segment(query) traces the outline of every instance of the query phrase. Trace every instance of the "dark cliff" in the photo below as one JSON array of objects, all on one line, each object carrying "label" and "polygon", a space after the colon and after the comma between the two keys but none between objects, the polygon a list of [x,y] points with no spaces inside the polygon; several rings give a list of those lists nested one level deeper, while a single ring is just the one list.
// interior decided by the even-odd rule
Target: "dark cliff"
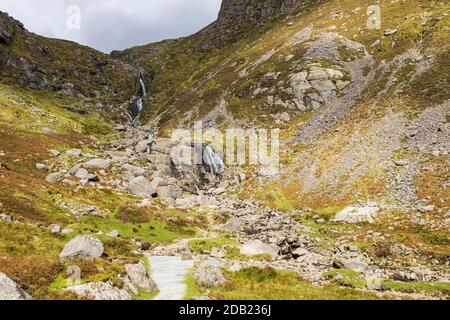
[{"label": "dark cliff", "polygon": [[290,14],[294,14],[306,9],[310,5],[314,3],[321,2],[316,0],[223,0],[217,20],[200,32],[200,46],[202,49],[219,48],[238,39],[252,29],[259,29],[265,24],[276,19]]}]

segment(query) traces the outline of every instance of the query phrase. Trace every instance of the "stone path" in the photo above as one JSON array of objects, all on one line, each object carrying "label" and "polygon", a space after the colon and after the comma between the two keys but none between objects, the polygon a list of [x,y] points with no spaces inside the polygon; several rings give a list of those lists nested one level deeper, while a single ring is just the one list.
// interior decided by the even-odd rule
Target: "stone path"
[{"label": "stone path", "polygon": [[194,260],[186,261],[182,261],[180,256],[150,256],[149,259],[153,279],[156,283],[160,292],[153,300],[182,300],[186,293],[186,288],[185,279],[190,269],[192,269],[194,265]]}]

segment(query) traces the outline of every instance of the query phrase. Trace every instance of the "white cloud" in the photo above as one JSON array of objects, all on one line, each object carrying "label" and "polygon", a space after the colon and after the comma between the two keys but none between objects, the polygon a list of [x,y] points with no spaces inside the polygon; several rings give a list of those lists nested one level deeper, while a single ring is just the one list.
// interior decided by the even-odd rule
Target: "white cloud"
[{"label": "white cloud", "polygon": [[[0,5],[0,10],[8,12],[12,16],[24,23],[28,30],[44,36],[72,40],[95,48],[102,51],[107,52],[117,49],[121,49],[166,39],[190,35],[204,27],[216,19],[220,6],[221,0],[103,0],[1,0]],[[67,8],[71,5],[78,5],[81,10],[81,30],[70,30],[67,26]]]}]

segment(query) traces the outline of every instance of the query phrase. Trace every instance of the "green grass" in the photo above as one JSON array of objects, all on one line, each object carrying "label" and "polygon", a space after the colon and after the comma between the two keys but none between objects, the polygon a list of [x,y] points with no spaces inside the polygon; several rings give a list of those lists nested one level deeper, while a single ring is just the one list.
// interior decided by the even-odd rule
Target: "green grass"
[{"label": "green grass", "polygon": [[153,300],[159,293],[159,291],[158,290],[150,292],[149,292],[146,290],[140,290],[138,294],[134,297],[134,300],[140,300],[138,301],[145,300]]},{"label": "green grass", "polygon": [[[366,282],[365,280],[361,278],[360,274],[352,270],[346,269],[333,269],[331,270],[326,272],[322,275],[326,278],[338,282],[336,283],[342,286],[355,288],[364,289],[366,286]],[[335,277],[339,275],[343,278],[342,279],[336,280]]]},{"label": "green grass", "polygon": [[406,282],[388,281],[384,281],[383,284],[383,288],[385,289],[408,293],[419,293],[436,295],[445,295],[450,300],[450,283],[436,282],[425,282],[421,281],[417,282]]},{"label": "green grass", "polygon": [[220,249],[224,246],[235,245],[236,241],[230,237],[229,236],[226,236],[222,237],[202,240],[193,240],[189,242],[189,246],[194,253],[200,254],[205,253],[209,253],[213,248],[217,248]]},{"label": "green grass", "polygon": [[93,228],[98,231],[101,231],[107,233],[113,230],[118,230],[122,238],[131,239],[135,239],[147,242],[162,243],[169,243],[176,239],[191,236],[193,232],[191,229],[186,228],[182,233],[171,231],[166,223],[155,219],[148,223],[141,223],[137,224],[131,223],[126,223],[114,218],[110,218],[106,219],[94,217],[83,217],[80,223],[72,225],[73,228],[80,233],[82,233]]},{"label": "green grass", "polygon": [[450,245],[450,237],[448,233],[444,232],[434,231],[419,227],[414,227],[410,229],[411,233],[413,233],[418,235],[427,243],[435,245]]},{"label": "green grass", "polygon": [[0,253],[4,253],[10,256],[21,257],[32,255],[52,256],[56,257],[62,249],[65,243],[66,239],[64,236],[58,235],[54,235],[49,232],[38,227],[34,227],[22,224],[16,224],[0,222]]},{"label": "green grass", "polygon": [[323,218],[327,220],[331,220],[334,216],[345,208],[344,206],[328,206],[330,207],[319,208],[314,210],[315,212]]},{"label": "green grass", "polygon": [[271,261],[275,259],[270,255],[268,254],[261,254],[253,256],[246,256],[241,254],[239,249],[240,248],[232,246],[234,247],[228,247],[225,251],[225,257],[228,259],[243,261],[253,260],[256,261]]},{"label": "green grass", "polygon": [[205,295],[197,285],[193,275],[193,271],[191,270],[185,278],[186,292],[185,297],[184,295],[183,300],[190,300],[192,297],[203,296]]},{"label": "green grass", "polygon": [[364,292],[353,289],[343,288],[333,285],[322,287],[317,287],[304,280],[300,279],[298,275],[292,272],[282,271],[277,271],[269,269],[262,270],[255,268],[250,268],[234,273],[226,273],[227,283],[222,287],[213,290],[212,295],[216,298],[226,300],[370,300],[379,299],[375,294],[368,292]]},{"label": "green grass", "polygon": [[252,257],[246,256],[240,254],[240,250],[237,246],[237,242],[229,236],[222,237],[202,240],[193,240],[189,242],[189,246],[193,252],[197,254],[201,254],[210,253],[213,248],[217,248],[223,250],[225,254],[225,258],[230,259],[244,261],[249,260],[268,261],[272,261],[273,259],[270,255],[266,254],[257,255]]}]

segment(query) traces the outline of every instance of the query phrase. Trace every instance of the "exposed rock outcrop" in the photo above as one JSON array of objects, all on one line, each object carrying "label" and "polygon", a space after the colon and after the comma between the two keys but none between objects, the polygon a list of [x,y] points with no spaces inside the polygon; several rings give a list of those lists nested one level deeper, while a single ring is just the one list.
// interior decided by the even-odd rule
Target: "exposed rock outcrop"
[{"label": "exposed rock outcrop", "polygon": [[246,0],[223,0],[217,21],[206,28],[200,34],[202,39],[201,44],[202,48],[222,47],[227,43],[231,41],[240,34],[242,34],[242,30],[250,26],[257,27],[275,18],[281,17],[293,12],[296,12],[309,5],[315,1],[277,0],[264,0],[260,1]]},{"label": "exposed rock outcrop", "polygon": [[80,297],[85,298],[92,300],[118,300],[122,301],[126,300],[130,300],[133,298],[125,290],[117,288],[110,282],[95,282],[93,283],[89,283],[68,288],[68,291],[74,292],[76,294]]},{"label": "exposed rock outcrop", "polygon": [[202,286],[210,288],[219,286],[225,283],[225,279],[220,269],[216,266],[207,263],[203,263],[198,267],[194,273],[194,278],[197,283]]},{"label": "exposed rock outcrop", "polygon": [[31,296],[21,289],[19,285],[2,273],[0,273],[0,300],[34,300]]},{"label": "exposed rock outcrop", "polygon": [[135,264],[129,264],[125,265],[125,267],[127,274],[125,278],[125,286],[130,292],[134,294],[138,294],[140,290],[145,290],[149,292],[154,291],[158,289],[156,284],[150,276],[148,275],[146,266],[142,262]]},{"label": "exposed rock outcrop", "polygon": [[9,45],[10,44],[15,33],[19,31],[25,31],[25,29],[22,23],[12,18],[6,13],[0,11],[0,45],[3,44]]}]

